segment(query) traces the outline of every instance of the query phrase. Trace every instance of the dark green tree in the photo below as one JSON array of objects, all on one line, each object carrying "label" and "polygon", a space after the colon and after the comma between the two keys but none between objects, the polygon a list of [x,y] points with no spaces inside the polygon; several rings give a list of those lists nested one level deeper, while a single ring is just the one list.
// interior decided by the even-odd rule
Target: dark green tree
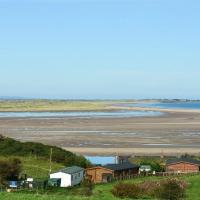
[{"label": "dark green tree", "polygon": [[19,178],[19,176],[21,172],[22,168],[21,161],[19,159],[15,158],[7,161],[4,161],[6,160],[0,161],[0,185],[6,185],[6,182],[10,180],[16,180],[16,182]]}]

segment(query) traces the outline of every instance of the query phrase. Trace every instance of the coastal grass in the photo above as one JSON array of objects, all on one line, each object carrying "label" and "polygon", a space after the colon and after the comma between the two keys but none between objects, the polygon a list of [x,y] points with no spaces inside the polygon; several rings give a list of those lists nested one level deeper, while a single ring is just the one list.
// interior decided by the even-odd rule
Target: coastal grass
[{"label": "coastal grass", "polygon": [[0,112],[35,112],[54,111],[83,111],[102,110],[109,110],[109,105],[112,105],[113,101],[86,101],[82,100],[78,101],[62,100],[41,100],[37,99],[39,100],[1,100],[0,103]]},{"label": "coastal grass", "polygon": [[[113,185],[117,183],[115,182],[116,183],[100,184],[95,186],[93,193],[93,195],[89,197],[85,197],[78,195],[77,190],[79,189],[75,188],[70,190],[72,191],[66,192],[66,191],[62,193],[59,189],[58,192],[57,192],[49,194],[50,193],[44,191],[43,193],[39,192],[29,193],[11,192],[13,193],[0,192],[0,199],[9,200],[15,199],[16,200],[36,200],[80,200],[84,199],[87,200],[119,200],[119,198],[114,197],[111,192]],[[183,179],[187,181],[188,183],[188,187],[186,191],[186,200],[198,200],[200,195],[199,186],[200,188],[200,175],[196,175],[192,176],[185,176],[180,178]],[[137,178],[130,180],[126,181],[122,181],[125,182],[138,183],[147,180],[159,180],[167,177],[139,177],[141,178]],[[146,197],[150,200],[151,198]],[[64,190],[62,191],[66,190],[68,189],[62,189]]]}]

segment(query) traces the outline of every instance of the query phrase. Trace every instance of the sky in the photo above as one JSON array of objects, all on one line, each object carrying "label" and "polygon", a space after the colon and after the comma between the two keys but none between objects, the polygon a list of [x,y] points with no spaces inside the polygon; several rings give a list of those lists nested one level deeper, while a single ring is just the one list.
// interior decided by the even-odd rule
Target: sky
[{"label": "sky", "polygon": [[0,96],[13,96],[29,98],[55,98],[78,99],[133,99],[156,98],[181,98],[200,99],[200,0],[95,0],[0,0]]}]

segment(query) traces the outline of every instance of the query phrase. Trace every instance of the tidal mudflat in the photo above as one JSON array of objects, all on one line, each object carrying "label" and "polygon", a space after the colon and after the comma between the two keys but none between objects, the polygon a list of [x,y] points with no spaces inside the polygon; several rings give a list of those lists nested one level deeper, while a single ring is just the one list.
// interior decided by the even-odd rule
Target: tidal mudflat
[{"label": "tidal mudflat", "polygon": [[[118,115],[116,116],[112,115],[108,117],[97,116],[93,117],[77,117],[67,116],[57,117],[53,116],[47,117],[42,116],[38,117],[0,117],[0,134],[2,134],[23,141],[31,141],[42,142],[47,144],[56,145],[84,155],[100,155],[133,154],[170,154],[193,153],[198,154],[200,151],[200,112],[188,110],[184,112],[184,110],[176,110],[172,109],[168,110],[156,109],[154,110],[165,113],[161,115],[141,116],[132,116],[126,117]],[[141,111],[141,108],[136,108],[135,109]]]}]

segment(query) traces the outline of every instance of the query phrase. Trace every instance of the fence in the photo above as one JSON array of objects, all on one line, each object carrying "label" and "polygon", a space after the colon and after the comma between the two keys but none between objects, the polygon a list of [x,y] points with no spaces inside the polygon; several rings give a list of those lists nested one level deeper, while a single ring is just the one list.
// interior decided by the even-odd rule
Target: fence
[{"label": "fence", "polygon": [[5,190],[10,188],[11,189],[17,190],[20,189],[45,189],[47,186],[48,182],[46,181],[35,181],[31,182],[23,181],[8,181],[5,185],[0,187],[0,191],[5,191]]},{"label": "fence", "polygon": [[180,172],[182,173],[178,172],[180,173],[174,172],[155,172],[154,174],[152,173],[141,174],[129,175],[114,177],[113,180],[114,181],[128,180],[136,178],[149,177],[147,176],[156,177],[156,176],[159,177],[157,176],[162,177],[175,177],[179,176],[177,177],[184,176],[192,176],[200,174],[200,172]]}]

